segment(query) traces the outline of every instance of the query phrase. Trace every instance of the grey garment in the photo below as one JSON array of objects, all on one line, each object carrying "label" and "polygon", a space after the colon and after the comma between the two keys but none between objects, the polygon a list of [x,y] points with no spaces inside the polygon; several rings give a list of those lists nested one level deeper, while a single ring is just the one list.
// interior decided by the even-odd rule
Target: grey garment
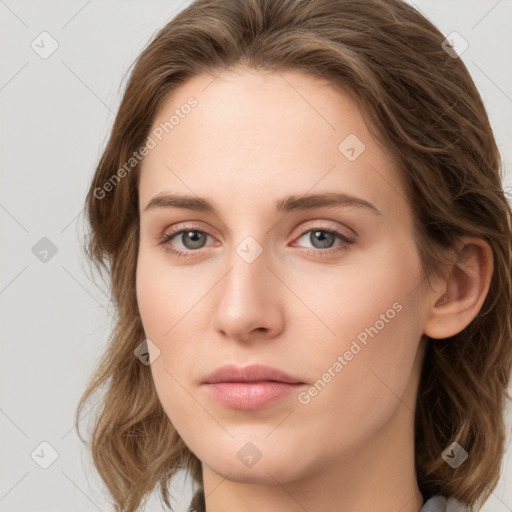
[{"label": "grey garment", "polygon": [[[469,509],[467,508],[454,498],[448,498],[438,495],[430,498],[426,501],[419,512],[468,512]],[[195,494],[189,508],[189,512],[205,512],[205,505],[203,489],[199,489]]]},{"label": "grey garment", "polygon": [[453,497],[447,498],[446,497],[437,495],[430,498],[426,501],[420,511],[421,512],[468,512],[469,509]]}]

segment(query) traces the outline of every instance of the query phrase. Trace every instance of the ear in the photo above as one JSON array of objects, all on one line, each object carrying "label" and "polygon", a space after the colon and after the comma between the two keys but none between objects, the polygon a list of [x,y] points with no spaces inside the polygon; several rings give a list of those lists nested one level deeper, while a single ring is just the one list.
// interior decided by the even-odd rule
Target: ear
[{"label": "ear", "polygon": [[424,334],[431,338],[440,339],[452,336],[462,331],[478,314],[483,304],[489,290],[493,269],[493,257],[491,247],[483,240],[479,238],[462,237],[459,242],[456,262],[449,265],[447,275],[435,288],[430,295],[431,299],[424,327]]}]

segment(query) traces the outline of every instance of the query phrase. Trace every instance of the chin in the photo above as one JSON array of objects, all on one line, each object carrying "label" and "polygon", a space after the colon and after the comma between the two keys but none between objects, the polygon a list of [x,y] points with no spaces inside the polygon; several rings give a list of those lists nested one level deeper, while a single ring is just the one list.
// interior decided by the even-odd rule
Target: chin
[{"label": "chin", "polygon": [[296,443],[293,447],[281,442],[276,444],[254,441],[257,448],[245,439],[241,442],[233,439],[226,443],[219,443],[214,450],[208,449],[200,453],[200,460],[218,474],[234,482],[267,485],[274,485],[278,482],[284,482],[298,480],[310,473],[321,460],[311,461],[297,452]]},{"label": "chin", "polygon": [[218,457],[211,466],[206,459],[202,464],[207,464],[216,473],[233,482],[248,484],[263,485],[276,485],[276,482],[284,482],[296,479],[300,477],[296,463],[289,461],[269,461],[263,462],[263,458],[252,467],[243,467],[243,464],[238,461],[228,460],[219,463]]}]

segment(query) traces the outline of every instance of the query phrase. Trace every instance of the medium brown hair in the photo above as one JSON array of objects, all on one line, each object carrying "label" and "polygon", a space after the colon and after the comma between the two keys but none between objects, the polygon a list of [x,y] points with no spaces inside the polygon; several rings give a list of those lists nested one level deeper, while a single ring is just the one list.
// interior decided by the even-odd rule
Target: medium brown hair
[{"label": "medium brown hair", "polygon": [[[444,37],[436,27],[409,5],[399,0],[196,0],[159,31],[135,62],[107,144],[99,162],[86,199],[86,212],[91,228],[84,247],[92,263],[111,278],[111,292],[117,315],[110,342],[75,412],[77,432],[82,408],[95,392],[104,390],[94,422],[91,449],[94,463],[113,498],[118,511],[135,511],[159,483],[163,499],[169,508],[168,480],[181,468],[189,470],[196,483],[202,484],[201,463],[189,450],[165,414],[157,396],[149,367],[142,364],[133,352],[145,337],[137,304],[135,286],[139,233],[138,192],[138,164],[105,192],[105,185],[145,142],[157,112],[172,91],[200,72],[214,74],[241,65],[264,71],[300,70],[324,79],[354,97],[376,137],[385,144],[398,163],[414,216],[414,234],[425,277],[441,272],[440,249],[454,247],[462,235],[481,237],[492,248],[494,270],[488,294],[478,316],[460,333],[444,340],[429,340],[419,389],[415,420],[415,458],[418,481],[424,500],[435,494],[455,497],[465,504],[481,506],[498,483],[506,435],[503,414],[512,362],[511,210],[503,192],[501,159],[481,97],[461,59],[450,56],[442,46]],[[455,440],[470,454],[465,462],[453,470],[440,455]]]}]

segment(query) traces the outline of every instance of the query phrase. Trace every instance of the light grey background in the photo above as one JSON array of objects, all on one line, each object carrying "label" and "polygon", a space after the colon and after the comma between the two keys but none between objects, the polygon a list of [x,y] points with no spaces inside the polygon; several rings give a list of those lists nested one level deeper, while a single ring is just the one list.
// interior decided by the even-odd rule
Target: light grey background
[{"label": "light grey background", "polygon": [[[77,401],[105,344],[111,325],[112,309],[100,286],[93,283],[80,246],[83,229],[81,212],[88,185],[114,119],[129,66],[157,30],[190,1],[78,0],[69,1],[0,0],[2,64],[0,70],[2,181],[0,192],[2,271],[0,277],[0,301],[2,317],[0,424],[1,430],[0,511],[110,511],[101,481],[96,475],[90,459],[72,427]],[[512,193],[512,0],[417,0],[413,3],[447,35],[456,30],[470,45],[462,56],[483,96],[507,168],[506,188]],[[484,507],[485,512],[512,512],[512,452],[510,448],[504,461],[500,483]],[[173,482],[178,500],[176,511],[185,510],[190,500],[190,482],[177,479]],[[42,263],[31,250],[45,236],[56,246],[57,253]],[[59,45],[55,52],[45,60],[30,47],[34,39],[41,52],[50,49],[51,39],[39,35],[46,30]],[[35,461],[49,461],[53,448],[59,456],[48,469],[42,469]],[[152,498],[146,510],[163,510],[157,498]],[[512,424],[509,406],[508,425]]]}]

